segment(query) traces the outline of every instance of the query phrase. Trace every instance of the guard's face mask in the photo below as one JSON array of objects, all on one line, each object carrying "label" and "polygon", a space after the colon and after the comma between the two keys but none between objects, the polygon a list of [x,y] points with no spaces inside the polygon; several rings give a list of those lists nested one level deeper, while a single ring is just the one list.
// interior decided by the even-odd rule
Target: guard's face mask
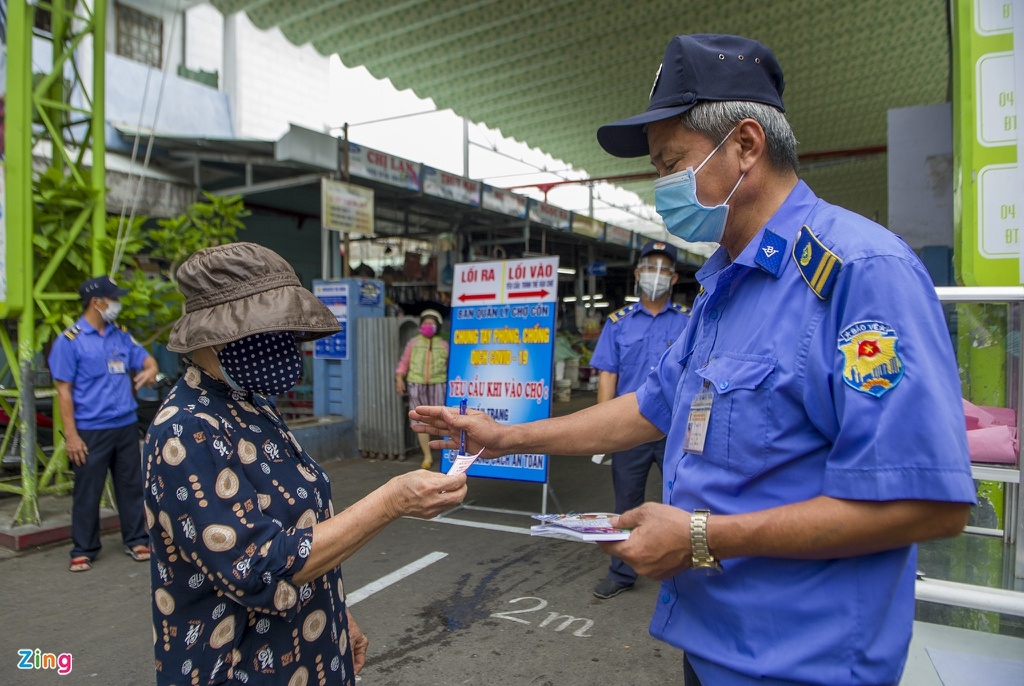
[{"label": "guard's face mask", "polygon": [[106,309],[101,311],[100,314],[103,321],[109,324],[113,324],[117,319],[122,310],[122,305],[119,300],[105,299],[106,305]]},{"label": "guard's face mask", "polygon": [[729,209],[728,203],[746,174],[742,174],[730,193],[722,204],[712,207],[703,206],[697,198],[696,175],[722,146],[735,130],[735,126],[694,171],[691,166],[684,170],[658,179],[654,183],[656,210],[662,217],[669,232],[687,242],[711,242],[720,243],[724,232]]},{"label": "guard's face mask", "polygon": [[671,286],[671,279],[673,275],[672,268],[667,265],[664,260],[645,258],[637,265],[637,285],[646,298],[650,300],[658,300],[668,292]]}]

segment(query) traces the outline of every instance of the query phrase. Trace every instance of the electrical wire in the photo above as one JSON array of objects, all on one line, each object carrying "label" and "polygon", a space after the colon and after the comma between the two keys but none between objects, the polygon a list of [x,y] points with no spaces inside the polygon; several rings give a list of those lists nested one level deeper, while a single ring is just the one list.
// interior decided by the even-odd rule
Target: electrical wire
[{"label": "electrical wire", "polygon": [[[146,173],[149,167],[157,125],[161,110],[165,86],[169,77],[170,57],[170,46],[174,44],[179,17],[182,12],[180,0],[175,5],[168,39],[166,43],[166,51],[163,57],[163,65],[161,83],[159,88],[142,169],[139,173],[135,191],[131,195],[131,209],[127,222],[124,221],[128,202],[128,194],[124,195],[118,226],[117,236],[110,271],[112,277],[123,259],[132,228]],[[150,67],[147,72],[137,128],[134,134],[133,148],[129,166],[127,185],[130,186],[137,157],[141,132],[151,75],[154,70]],[[159,16],[163,17],[165,0],[161,0],[158,10]]]}]

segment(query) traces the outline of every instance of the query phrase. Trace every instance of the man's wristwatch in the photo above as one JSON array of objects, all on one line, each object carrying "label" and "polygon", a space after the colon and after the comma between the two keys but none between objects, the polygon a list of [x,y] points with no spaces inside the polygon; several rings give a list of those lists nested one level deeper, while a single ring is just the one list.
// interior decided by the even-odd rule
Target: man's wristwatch
[{"label": "man's wristwatch", "polygon": [[719,574],[723,571],[720,563],[711,555],[707,540],[707,521],[711,511],[704,509],[697,509],[691,514],[690,525],[692,568],[709,575]]}]

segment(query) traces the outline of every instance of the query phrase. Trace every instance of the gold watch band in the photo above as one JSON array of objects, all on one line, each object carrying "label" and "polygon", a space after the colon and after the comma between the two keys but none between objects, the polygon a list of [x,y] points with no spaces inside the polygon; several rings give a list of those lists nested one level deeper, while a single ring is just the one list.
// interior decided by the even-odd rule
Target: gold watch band
[{"label": "gold watch band", "polygon": [[710,511],[706,509],[697,509],[691,514],[690,525],[692,568],[708,574],[716,574],[722,571],[721,564],[710,554],[707,538],[707,524]]}]

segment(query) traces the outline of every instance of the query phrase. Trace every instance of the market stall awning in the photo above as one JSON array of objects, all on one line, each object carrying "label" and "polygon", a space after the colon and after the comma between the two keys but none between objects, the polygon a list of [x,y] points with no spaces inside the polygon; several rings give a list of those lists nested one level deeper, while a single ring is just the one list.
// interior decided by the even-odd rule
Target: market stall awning
[{"label": "market stall awning", "polygon": [[[886,144],[887,111],[891,108],[939,103],[950,99],[950,43],[947,0],[864,0],[856,3],[831,0],[629,0],[397,0],[393,2],[358,2],[337,0],[211,0],[225,15],[243,10],[260,29],[278,27],[293,44],[311,44],[322,54],[337,54],[348,67],[363,65],[371,72],[476,122],[486,124],[600,177],[651,171],[648,160],[618,160],[602,152],[594,136],[597,126],[643,110],[665,45],[675,33],[735,33],[757,38],[774,49],[787,76],[786,105],[804,156],[827,151],[844,151],[825,162],[805,165],[804,178],[824,197],[886,222],[886,159],[877,150]],[[629,187],[648,194],[649,182]]]}]

